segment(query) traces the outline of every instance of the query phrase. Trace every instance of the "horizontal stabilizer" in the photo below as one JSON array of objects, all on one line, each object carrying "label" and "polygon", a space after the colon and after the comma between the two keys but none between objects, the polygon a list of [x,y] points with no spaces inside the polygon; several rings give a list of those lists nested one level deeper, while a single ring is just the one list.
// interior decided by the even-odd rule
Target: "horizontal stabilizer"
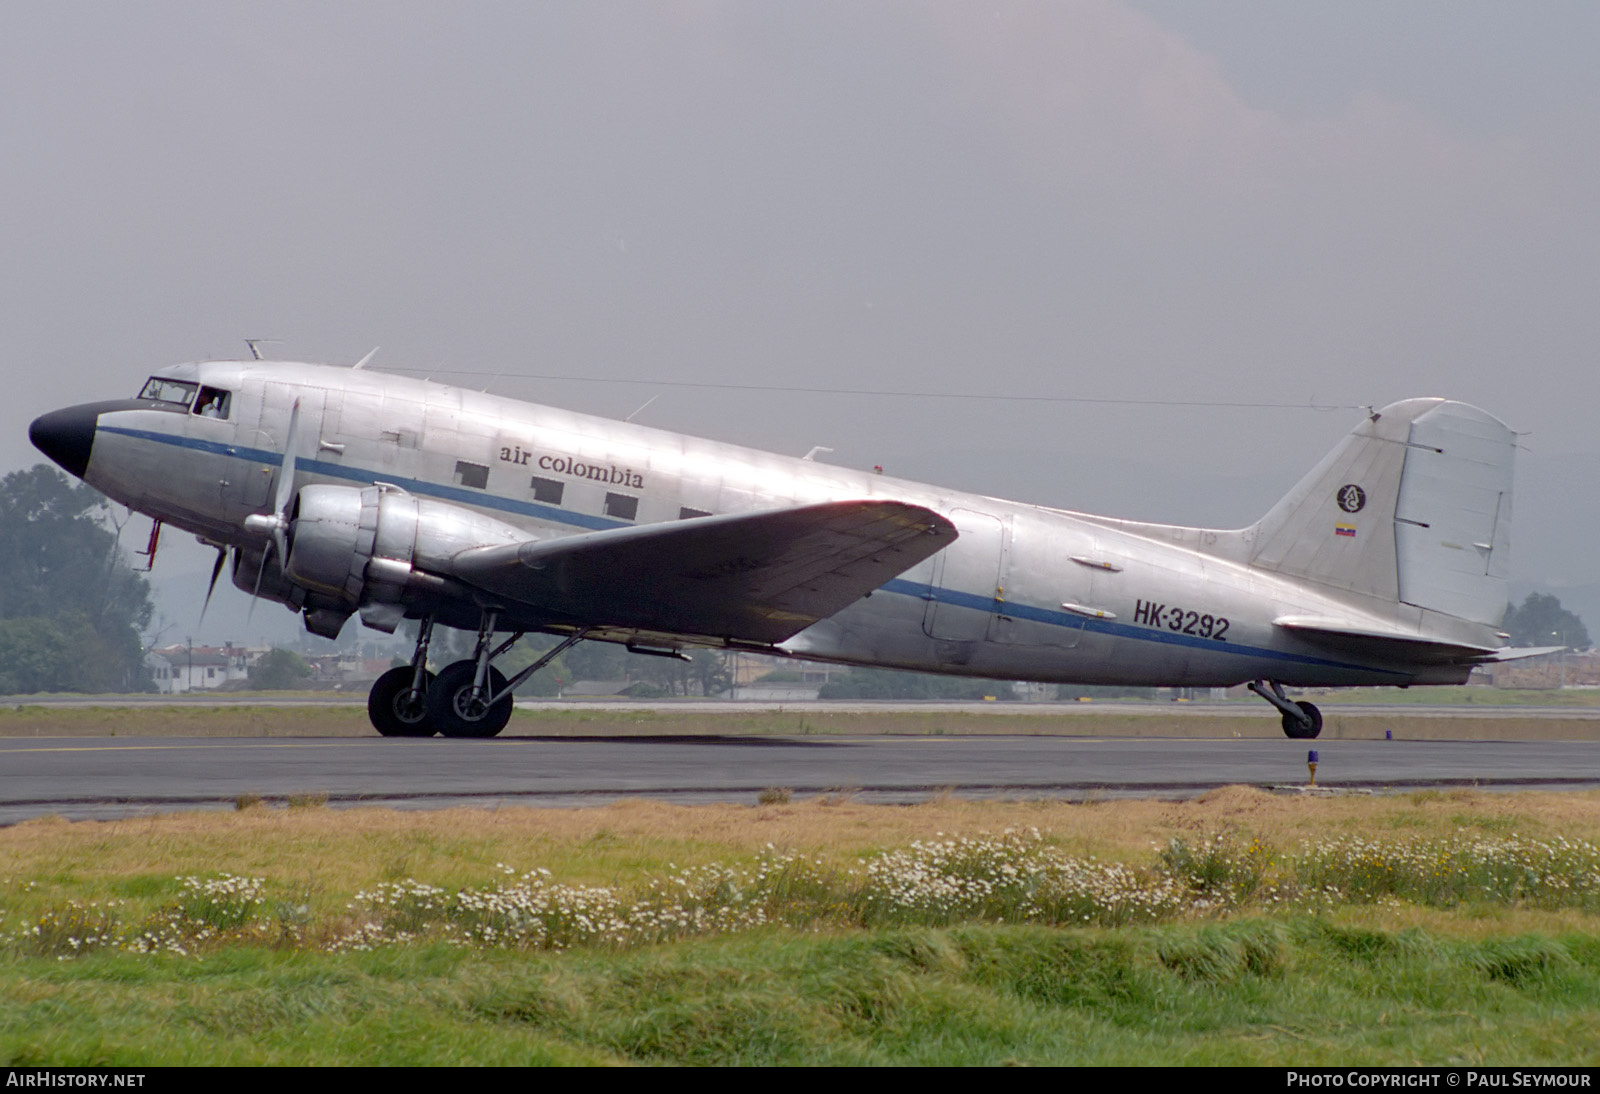
[{"label": "horizontal stabilizer", "polygon": [[1389,656],[1404,648],[1404,659],[1443,664],[1476,663],[1501,659],[1502,648],[1453,641],[1385,625],[1382,621],[1370,620],[1355,621],[1343,619],[1302,616],[1283,616],[1273,620],[1274,625],[1292,632],[1310,642],[1352,653],[1383,654],[1386,650]]},{"label": "horizontal stabilizer", "polygon": [[552,624],[619,628],[767,644],[778,643],[840,610],[956,540],[952,523],[924,507],[893,501],[849,501],[746,514],[701,518],[467,550],[453,559],[452,575],[477,587],[547,614]]},{"label": "horizontal stabilizer", "polygon": [[1551,646],[1549,647],[1506,647],[1496,651],[1492,656],[1483,659],[1488,662],[1502,662],[1518,660],[1561,652],[1571,648],[1564,646]]}]

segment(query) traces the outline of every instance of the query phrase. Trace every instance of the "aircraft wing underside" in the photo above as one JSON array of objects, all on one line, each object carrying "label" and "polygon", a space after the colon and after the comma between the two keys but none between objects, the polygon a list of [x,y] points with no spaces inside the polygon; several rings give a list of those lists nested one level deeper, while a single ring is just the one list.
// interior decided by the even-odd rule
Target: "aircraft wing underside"
[{"label": "aircraft wing underside", "polygon": [[454,557],[453,577],[549,616],[550,623],[667,635],[706,636],[764,645],[778,643],[840,610],[956,540],[954,525],[927,508],[894,501],[851,501],[602,531],[574,536],[470,549]]}]

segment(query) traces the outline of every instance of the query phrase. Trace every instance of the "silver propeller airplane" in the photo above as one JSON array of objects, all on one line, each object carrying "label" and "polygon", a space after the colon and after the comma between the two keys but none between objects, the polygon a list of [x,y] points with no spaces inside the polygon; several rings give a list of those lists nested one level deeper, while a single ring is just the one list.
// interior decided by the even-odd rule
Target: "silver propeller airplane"
[{"label": "silver propeller airplane", "polygon": [[[1316,706],[1286,697],[1284,687],[1464,683],[1473,666],[1539,651],[1509,649],[1499,628],[1506,605],[1514,434],[1490,414],[1456,401],[1412,398],[1373,412],[1256,524],[1230,531],[1113,519],[979,496],[397,376],[335,366],[249,360],[182,364],[156,372],[134,398],[79,405],[40,416],[29,429],[33,443],[60,466],[125,506],[192,533],[219,551],[212,586],[231,552],[234,585],[302,612],[308,631],[334,638],[352,615],[390,634],[407,617],[421,621],[413,660],[378,679],[368,701],[372,722],[383,735],[494,736],[509,720],[514,687],[581,639],[622,643],[635,652],[682,656],[685,648],[732,649],[850,664],[1020,680],[1148,686],[1248,686],[1280,711],[1288,737],[1315,738],[1323,722]],[[434,624],[477,632],[475,655],[431,674],[426,658]],[[551,652],[508,681],[492,664],[528,631],[562,638]]]}]

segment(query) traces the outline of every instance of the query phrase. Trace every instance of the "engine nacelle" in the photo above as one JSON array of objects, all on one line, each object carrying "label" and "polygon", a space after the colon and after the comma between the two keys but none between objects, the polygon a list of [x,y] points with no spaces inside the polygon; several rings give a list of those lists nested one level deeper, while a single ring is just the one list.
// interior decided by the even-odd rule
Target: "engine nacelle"
[{"label": "engine nacelle", "polygon": [[[358,603],[365,581],[365,566],[371,556],[378,509],[364,505],[366,490],[342,486],[312,485],[301,489],[290,512],[288,557],[284,569],[285,576],[295,584],[354,606]],[[366,508],[372,508],[367,525],[363,529],[363,515]]]},{"label": "engine nacelle", "polygon": [[466,549],[526,540],[528,534],[493,518],[453,504],[420,498],[392,486],[350,487],[320,484],[302,488],[291,511],[288,558],[282,576],[287,583],[306,591],[311,602],[350,611],[360,608],[369,624],[391,631],[399,613],[380,609],[399,604],[407,588],[425,588],[449,572],[450,558]]},{"label": "engine nacelle", "polygon": [[270,555],[262,548],[241,548],[235,552],[232,573],[233,584],[242,590],[285,605],[293,611],[302,612],[307,631],[331,639],[336,638],[352,612],[348,605],[290,581],[285,574],[275,553]]},{"label": "engine nacelle", "polygon": [[290,582],[284,575],[280,560],[276,556],[265,558],[263,548],[239,548],[234,554],[231,575],[233,584],[244,592],[287,605],[297,611],[304,603],[306,591]]}]

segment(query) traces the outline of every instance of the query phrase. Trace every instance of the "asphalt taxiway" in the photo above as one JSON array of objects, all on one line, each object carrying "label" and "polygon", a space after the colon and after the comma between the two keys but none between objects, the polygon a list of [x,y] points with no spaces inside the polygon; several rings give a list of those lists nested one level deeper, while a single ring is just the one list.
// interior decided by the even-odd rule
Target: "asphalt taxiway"
[{"label": "asphalt taxiway", "polygon": [[410,808],[529,805],[574,806],[641,796],[681,802],[754,802],[766,788],[787,788],[797,797],[846,793],[868,801],[915,802],[936,794],[1008,798],[1149,796],[1186,798],[1223,785],[1305,786],[1309,752],[1318,753],[1317,784],[1328,789],[1374,792],[1440,787],[1579,789],[1600,787],[1600,741],[1463,741],[1111,738],[984,735],[980,737],[690,737],[608,738],[511,736],[487,740],[348,738],[16,738],[0,740],[0,824],[51,814],[77,819],[120,817],[181,809],[226,809],[247,794],[280,801],[299,795],[337,805],[368,804]]}]

